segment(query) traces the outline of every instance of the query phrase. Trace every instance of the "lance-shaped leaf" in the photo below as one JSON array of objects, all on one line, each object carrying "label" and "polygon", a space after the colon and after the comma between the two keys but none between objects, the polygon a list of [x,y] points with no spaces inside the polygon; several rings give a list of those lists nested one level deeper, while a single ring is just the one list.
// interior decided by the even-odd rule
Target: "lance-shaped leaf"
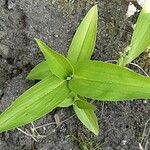
[{"label": "lance-shaped leaf", "polygon": [[62,79],[65,79],[73,74],[73,69],[69,61],[62,55],[54,51],[45,44],[45,43],[38,39],[35,39],[37,43],[40,48],[46,59],[47,65],[48,63],[49,68],[53,74]]},{"label": "lance-shaped leaf", "polygon": [[119,64],[122,66],[124,66],[132,61],[140,55],[143,51],[150,46],[150,1],[148,0],[147,0],[139,16],[136,24],[135,29],[133,33],[131,41],[130,46],[129,45],[125,52],[122,56],[119,61]]},{"label": "lance-shaped leaf", "polygon": [[14,101],[13,104],[0,115],[0,132],[6,131],[12,129],[29,123],[36,120],[41,117],[53,110],[55,108],[69,95],[70,91],[67,86],[67,81],[63,81],[55,76],[51,76],[53,77],[48,77],[39,82],[28,90]]},{"label": "lance-shaped leaf", "polygon": [[109,101],[114,100],[122,100],[137,99],[150,98],[150,78],[138,74],[128,69],[112,64],[110,64],[98,61],[88,61],[90,62],[82,63],[78,64],[75,69],[75,74],[73,78],[69,83],[70,87],[75,93],[80,95],[84,97],[87,97],[99,100],[105,100]]},{"label": "lance-shaped leaf", "polygon": [[67,56],[70,61],[74,64],[79,61],[86,61],[90,59],[94,49],[96,38],[97,22],[98,14],[97,10],[97,6],[93,6],[95,7],[92,7],[83,20],[77,30],[74,36],[70,47],[68,52],[68,56]]},{"label": "lance-shaped leaf", "polygon": [[[88,108],[90,109],[80,109],[76,104],[74,105],[73,106],[75,112],[80,121],[91,131],[96,135],[98,135],[99,131],[99,128],[96,115],[95,114],[93,108],[94,106],[91,104],[90,103],[88,104],[93,106],[90,107],[93,109]],[[86,103],[85,105],[87,105]]]},{"label": "lance-shaped leaf", "polygon": [[27,79],[32,80],[41,80],[48,76],[52,76],[52,74],[48,66],[46,61],[42,61],[42,62],[35,66],[30,72],[27,77]]}]

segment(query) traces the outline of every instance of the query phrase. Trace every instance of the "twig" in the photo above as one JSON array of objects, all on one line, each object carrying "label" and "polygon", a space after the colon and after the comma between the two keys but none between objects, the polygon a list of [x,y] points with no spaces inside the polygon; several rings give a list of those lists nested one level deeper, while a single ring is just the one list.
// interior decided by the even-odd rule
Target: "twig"
[{"label": "twig", "polygon": [[47,137],[44,135],[40,135],[37,130],[37,129],[46,127],[50,125],[57,125],[57,126],[54,130],[54,133],[58,127],[65,122],[70,119],[74,117],[75,115],[76,114],[73,115],[61,122],[60,123],[58,126],[57,123],[55,122],[48,123],[37,127],[36,128],[32,121],[31,125],[32,123],[32,127],[30,128],[32,133],[32,135],[26,128],[27,132],[19,128],[17,128],[18,130],[27,136],[30,136],[34,141],[38,142],[37,137],[39,140],[39,136],[40,138]]},{"label": "twig", "polygon": [[117,60],[108,60],[104,62],[111,62],[109,63],[113,62],[117,62]]},{"label": "twig", "polygon": [[26,132],[19,128],[17,128],[19,131],[26,135],[31,137],[33,140],[37,142],[37,139],[31,134]]},{"label": "twig", "polygon": [[71,116],[63,121],[62,120],[58,126],[56,122],[52,122],[45,124],[35,127],[35,129],[45,128],[46,127],[52,125],[57,125],[57,127],[52,131],[55,132],[58,127],[65,122],[70,119],[74,117],[75,115],[75,114]]},{"label": "twig", "polygon": [[144,70],[142,67],[134,63],[129,63],[134,66],[135,66],[141,70],[148,78],[149,76]]},{"label": "twig", "polygon": [[101,115],[101,119],[102,117],[104,112],[104,108],[105,104],[106,103],[102,102],[102,108],[101,112],[102,110]]},{"label": "twig", "polygon": [[140,150],[144,150],[140,142],[139,145]]},{"label": "twig", "polygon": [[58,124],[57,126],[54,130],[54,133],[58,127],[62,125],[60,124],[62,124],[67,121],[74,117],[75,115],[76,114],[73,115],[61,122],[60,122],[59,126]]},{"label": "twig", "polygon": [[56,125],[56,122],[49,122],[51,123],[46,123],[46,124],[35,127],[35,129],[43,128],[51,125]]}]

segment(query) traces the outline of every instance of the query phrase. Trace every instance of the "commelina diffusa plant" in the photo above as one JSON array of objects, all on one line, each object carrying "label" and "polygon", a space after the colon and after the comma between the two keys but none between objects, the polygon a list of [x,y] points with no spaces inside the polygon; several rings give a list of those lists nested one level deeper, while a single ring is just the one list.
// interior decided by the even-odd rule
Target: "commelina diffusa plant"
[{"label": "commelina diffusa plant", "polygon": [[123,67],[140,55],[150,44],[150,2],[147,2],[143,8],[138,19],[132,38],[131,43],[125,50],[118,62],[118,64],[111,64],[99,61],[91,60],[90,59],[94,49],[96,39],[97,21],[98,17],[97,6],[94,6],[87,14],[78,28],[70,46],[68,53],[67,58],[48,47],[45,43],[38,39],[35,39],[39,47],[44,55],[46,60],[37,65],[29,74],[27,78],[32,80],[35,79],[40,81],[15,100],[11,106],[4,112],[0,115],[0,132],[1,132],[16,128],[29,123],[40,118],[58,107],[65,107],[72,106],[77,116],[86,127],[95,134],[98,135],[99,131],[99,128],[96,116],[94,112],[95,108],[91,103],[87,102],[85,98],[89,98],[101,101],[122,101],[134,99],[145,99],[150,98],[150,78],[138,74],[127,68]]}]

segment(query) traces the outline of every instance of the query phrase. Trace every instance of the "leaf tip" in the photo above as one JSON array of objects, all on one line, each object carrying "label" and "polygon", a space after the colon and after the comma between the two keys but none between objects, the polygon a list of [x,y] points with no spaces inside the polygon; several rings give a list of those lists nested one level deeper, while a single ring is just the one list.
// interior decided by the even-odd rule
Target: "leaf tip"
[{"label": "leaf tip", "polygon": [[38,45],[42,42],[40,39],[36,38],[34,38],[34,39]]},{"label": "leaf tip", "polygon": [[97,14],[98,12],[98,8],[97,4],[95,5],[89,10],[92,11]]},{"label": "leaf tip", "polygon": [[93,6],[96,11],[98,10],[98,5],[97,4]]},{"label": "leaf tip", "polygon": [[34,40],[36,41],[40,40],[39,39],[35,37]]},{"label": "leaf tip", "polygon": [[[45,49],[43,48],[43,46],[45,47],[45,46],[47,46],[43,41],[37,38],[34,38],[35,41],[35,40],[40,49],[42,51],[43,54]],[[44,49],[44,50],[43,49]]]},{"label": "leaf tip", "polygon": [[92,130],[92,131],[97,137],[99,134],[99,125],[97,123],[97,127]]},{"label": "leaf tip", "polygon": [[98,130],[93,132],[97,137],[99,134],[99,128]]}]

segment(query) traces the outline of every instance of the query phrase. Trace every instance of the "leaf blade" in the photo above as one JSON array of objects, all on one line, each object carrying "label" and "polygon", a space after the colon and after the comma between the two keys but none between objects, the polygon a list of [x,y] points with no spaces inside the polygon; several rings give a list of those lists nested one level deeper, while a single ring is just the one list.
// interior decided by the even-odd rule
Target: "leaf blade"
[{"label": "leaf blade", "polygon": [[42,62],[38,64],[31,70],[26,79],[31,80],[41,80],[47,77],[48,76],[52,76],[52,74],[48,66],[46,61],[42,61]]},{"label": "leaf blade", "polygon": [[128,69],[112,64],[105,63],[103,62],[92,61],[84,63],[82,63],[78,64],[75,69],[75,73],[74,77],[69,83],[70,89],[77,94],[78,94],[84,97],[93,98],[99,100],[108,100],[106,101],[115,100],[126,100],[133,99],[150,98],[150,94],[149,90],[150,86],[150,78],[140,75]]},{"label": "leaf blade", "polygon": [[96,39],[97,21],[98,17],[97,6],[96,4],[95,6],[91,8],[89,12],[88,12],[83,20],[79,26],[74,36],[71,44],[69,49],[67,58],[71,61],[72,64],[74,64],[79,61],[86,61],[90,59],[94,49]]},{"label": "leaf blade", "polygon": [[44,79],[32,87],[24,93],[24,94],[17,98],[15,102],[5,111],[0,115],[0,132],[6,131],[12,129],[29,123],[41,117],[51,111],[59,105],[62,101],[62,99],[64,99],[69,95],[70,91],[67,86],[67,82],[65,81],[63,81],[54,76],[52,76]]},{"label": "leaf blade", "polygon": [[69,61],[62,55],[54,51],[45,44],[45,43],[38,39],[35,39],[37,43],[45,57],[50,70],[51,70],[52,73],[58,77],[62,79],[66,79],[67,77],[72,75],[73,73],[73,68]]},{"label": "leaf blade", "polygon": [[85,100],[81,99],[77,99],[74,103],[77,107],[81,109],[85,109],[96,110],[96,107],[90,103]]},{"label": "leaf blade", "polygon": [[96,135],[98,135],[99,131],[99,127],[98,123],[97,118],[93,110],[91,109],[82,109],[78,108],[75,104],[73,107],[73,108],[78,118],[85,126],[86,127],[92,132]]},{"label": "leaf blade", "polygon": [[119,65],[124,66],[128,64],[134,60],[136,58],[150,46],[150,6],[150,1],[148,0],[147,1],[146,3],[145,3],[143,8],[139,16],[133,33],[130,45],[128,46],[127,51],[123,52],[126,54],[123,54],[119,60]]}]

